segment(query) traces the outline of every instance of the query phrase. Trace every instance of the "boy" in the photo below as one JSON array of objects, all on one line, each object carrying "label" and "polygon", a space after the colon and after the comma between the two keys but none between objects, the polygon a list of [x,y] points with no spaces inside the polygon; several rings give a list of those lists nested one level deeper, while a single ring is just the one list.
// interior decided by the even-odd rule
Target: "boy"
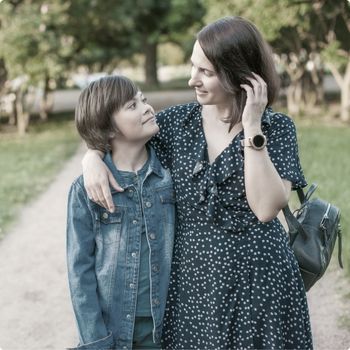
[{"label": "boy", "polygon": [[175,209],[174,191],[170,174],[160,164],[153,149],[146,144],[149,139],[159,131],[154,115],[154,111],[132,81],[122,76],[108,76],[92,83],[81,93],[75,113],[76,125],[79,133],[89,147],[106,153],[104,160],[113,176],[123,188],[122,192],[112,192],[115,211],[111,213],[89,199],[83,185],[82,175],[72,184],[68,201],[67,238],[67,258],[70,292],[80,338],[79,349],[160,349],[160,339],[170,273],[174,231]]}]

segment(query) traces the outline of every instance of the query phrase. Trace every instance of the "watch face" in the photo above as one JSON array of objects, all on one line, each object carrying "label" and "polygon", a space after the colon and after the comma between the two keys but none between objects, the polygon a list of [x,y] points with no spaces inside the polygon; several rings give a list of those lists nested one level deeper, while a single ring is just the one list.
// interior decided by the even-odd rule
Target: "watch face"
[{"label": "watch face", "polygon": [[262,135],[255,135],[252,140],[255,147],[260,148],[264,146],[266,141],[265,137]]}]

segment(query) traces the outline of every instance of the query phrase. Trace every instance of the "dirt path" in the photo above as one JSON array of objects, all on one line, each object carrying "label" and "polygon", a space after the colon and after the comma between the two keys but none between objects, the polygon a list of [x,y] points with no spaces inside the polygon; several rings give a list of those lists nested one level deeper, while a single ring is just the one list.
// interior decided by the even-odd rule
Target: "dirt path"
[{"label": "dirt path", "polygon": [[81,171],[81,160],[83,148],[81,147],[75,156],[68,162],[63,170],[56,179],[41,196],[18,213],[18,221],[12,229],[0,243],[0,349],[5,350],[16,349],[20,350],[62,349],[66,347],[76,345],[76,336],[74,320],[71,309],[67,279],[65,257],[65,228],[67,195],[71,182]]},{"label": "dirt path", "polygon": [[336,266],[337,258],[334,253],[332,264],[324,276],[312,288],[308,294],[308,299],[312,326],[315,350],[350,350],[350,301],[349,297],[350,287],[350,281],[345,276],[344,272]]},{"label": "dirt path", "polygon": [[[17,223],[0,243],[0,350],[23,350],[60,349],[76,345],[77,340],[74,319],[71,307],[67,282],[65,258],[65,229],[67,192],[72,181],[81,171],[81,159],[84,149],[82,146],[53,182],[41,196],[18,212]],[[332,268],[308,295],[314,335],[315,350],[350,350],[350,331],[340,327],[339,319],[348,317],[348,327],[350,320],[350,302],[342,297],[350,291],[350,283],[346,281],[340,270]],[[185,96],[179,96],[181,101]]]},{"label": "dirt path", "polygon": [[[74,321],[69,298],[66,275],[65,254],[65,225],[67,192],[72,181],[80,172],[80,165],[83,149],[82,146],[75,156],[70,160],[45,193],[18,214],[18,221],[11,231],[0,243],[0,276],[1,280],[0,297],[0,350],[19,350],[62,349],[76,344],[76,334]],[[344,299],[343,295],[350,290],[349,283],[344,280],[343,274],[339,269],[331,268],[326,275],[311,291],[308,296],[314,334],[315,350],[346,350],[350,348],[350,331],[340,327],[339,320],[350,315],[350,302]]]}]

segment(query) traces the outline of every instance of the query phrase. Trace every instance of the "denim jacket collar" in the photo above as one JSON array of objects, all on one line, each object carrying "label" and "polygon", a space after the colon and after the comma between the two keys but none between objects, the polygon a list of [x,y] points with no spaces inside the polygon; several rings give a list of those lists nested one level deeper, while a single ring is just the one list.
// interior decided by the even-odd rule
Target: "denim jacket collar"
[{"label": "denim jacket collar", "polygon": [[[163,174],[161,169],[161,165],[155,154],[155,152],[153,148],[147,146],[147,149],[149,157],[149,163],[147,172],[146,177],[153,172],[153,173],[162,178]],[[114,163],[112,157],[112,155],[109,151],[105,156],[103,160],[110,170],[118,183],[122,188],[126,188],[130,186],[125,182],[125,177],[122,176],[119,172]],[[112,188],[111,187],[112,193],[113,193],[117,192]]]}]

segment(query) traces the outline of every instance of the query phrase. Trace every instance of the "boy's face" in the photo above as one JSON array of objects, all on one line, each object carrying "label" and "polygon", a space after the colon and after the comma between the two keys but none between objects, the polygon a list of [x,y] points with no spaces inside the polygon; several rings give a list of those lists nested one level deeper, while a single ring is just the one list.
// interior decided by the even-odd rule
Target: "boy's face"
[{"label": "boy's face", "polygon": [[116,140],[139,143],[140,141],[145,143],[160,130],[156,122],[153,107],[148,104],[146,99],[143,95],[141,91],[139,91],[132,100],[128,101],[121,109],[114,114],[113,118],[118,132]]}]

